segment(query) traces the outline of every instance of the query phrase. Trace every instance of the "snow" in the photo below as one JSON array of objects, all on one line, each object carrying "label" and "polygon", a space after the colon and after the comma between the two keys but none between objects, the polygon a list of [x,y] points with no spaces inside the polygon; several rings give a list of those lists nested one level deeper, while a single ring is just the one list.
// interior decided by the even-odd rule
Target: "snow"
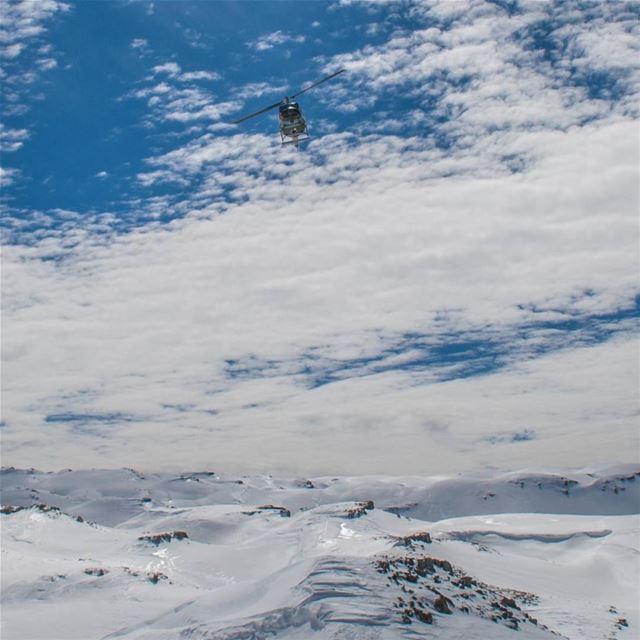
[{"label": "snow", "polygon": [[212,472],[143,475],[132,470],[84,470],[49,473],[9,468],[2,470],[2,638],[14,640],[167,639],[312,639],[463,638],[467,640],[568,638],[572,640],[623,640],[637,637],[640,618],[637,589],[640,584],[640,469],[629,467],[570,471],[527,470],[516,473],[425,477],[356,477],[293,479],[253,476],[234,477]]}]

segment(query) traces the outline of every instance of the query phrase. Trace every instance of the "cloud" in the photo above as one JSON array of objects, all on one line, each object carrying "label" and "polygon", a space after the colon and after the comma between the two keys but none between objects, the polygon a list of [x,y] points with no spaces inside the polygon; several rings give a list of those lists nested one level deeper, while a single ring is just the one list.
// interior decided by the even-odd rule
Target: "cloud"
[{"label": "cloud", "polygon": [[[219,120],[223,115],[232,111],[235,106],[231,103],[216,103],[212,92],[193,83],[204,81],[218,81],[222,76],[216,72],[200,70],[184,72],[179,64],[173,61],[163,63],[155,65],[152,69],[152,75],[146,78],[147,86],[129,93],[124,98],[146,99],[152,115],[147,119],[147,123],[151,125],[155,122],[166,121],[177,123],[191,123],[204,120]],[[156,80],[159,75],[161,80]]]},{"label": "cloud", "polygon": [[45,58],[37,61],[39,68],[45,71],[53,69],[58,66],[57,60],[53,58]]},{"label": "cloud", "polygon": [[[624,11],[593,5],[566,14],[539,3],[518,5],[512,16],[492,3],[406,3],[416,28],[392,33],[386,43],[321,59],[327,71],[346,65],[350,82],[328,85],[323,100],[373,108],[355,126],[311,141],[304,152],[278,146],[276,121],[271,135],[229,133],[218,120],[240,105],[217,102],[210,90],[180,81],[185,72],[176,62],[160,64],[132,97],[146,101],[153,122],[202,123],[167,150],[149,157],[137,178],[150,195],[131,202],[136,224],[123,228],[125,215],[64,211],[20,212],[7,220],[10,238],[3,256],[5,391],[4,458],[12,464],[46,467],[83,466],[89,451],[96,466],[176,467],[221,465],[228,469],[321,473],[433,473],[490,466],[572,465],[620,461],[621,452],[637,451],[638,160],[634,45],[624,36],[610,48],[611,59],[593,43],[592,33],[616,39],[631,28]],[[599,81],[588,76],[590,50],[598,57]],[[402,92],[403,102],[385,102]]]},{"label": "cloud", "polygon": [[24,48],[24,45],[20,43],[13,43],[15,44],[8,45],[4,47],[0,50],[0,56],[11,59],[18,57]]},{"label": "cloud", "polygon": [[[565,12],[553,3],[522,3],[511,15],[497,4],[478,1],[465,4],[445,2],[414,3],[413,16],[424,21],[424,27],[394,35],[384,43],[335,56],[325,70],[347,68],[350,80],[347,98],[364,93],[379,97],[380,92],[401,90],[416,100],[425,111],[427,123],[439,129],[449,143],[465,143],[468,139],[497,129],[566,128],[597,118],[609,118],[611,108],[623,115],[636,117],[640,82],[640,59],[637,42],[638,16],[603,4],[596,7],[573,5],[574,10]],[[610,43],[609,55],[603,55],[603,43]],[[338,86],[328,90],[341,97]],[[600,91],[602,85],[610,87],[610,92]]]},{"label": "cloud", "polygon": [[17,58],[29,44],[37,40],[46,30],[45,24],[57,14],[66,12],[70,9],[70,5],[56,0],[39,0],[35,2],[31,0],[21,0],[17,2],[12,2],[8,0],[0,0],[0,14],[2,18],[0,25],[0,55],[9,58]]},{"label": "cloud", "polygon": [[109,175],[107,171],[102,170],[95,174],[95,177],[102,179],[104,179],[108,177]]},{"label": "cloud", "polygon": [[195,71],[191,72],[186,72],[182,74],[179,78],[182,82],[187,82],[201,80],[215,81],[221,79],[221,75],[215,72],[207,71]]},{"label": "cloud", "polygon": [[0,166],[0,188],[5,188],[12,184],[16,178],[19,174],[18,170],[4,167]]},{"label": "cloud", "polygon": [[130,42],[130,47],[134,49],[138,49],[142,50],[147,48],[148,46],[148,42],[146,39],[140,38],[135,38]]},{"label": "cloud", "polygon": [[[0,76],[2,83],[2,116],[5,124],[0,131],[0,149],[5,152],[14,152],[21,148],[29,135],[29,131],[23,128],[4,128],[13,117],[24,115],[29,109],[28,103],[32,98],[32,88],[42,72],[48,71],[57,67],[57,61],[52,55],[53,47],[44,41],[48,24],[57,16],[69,11],[71,5],[57,0],[21,0],[12,2],[8,0],[0,0],[0,58],[4,59],[3,66]],[[5,167],[1,178],[2,186],[6,187],[17,179],[21,172]]]},{"label": "cloud", "polygon": [[24,142],[29,136],[28,130],[23,128],[19,129],[11,129],[7,128],[2,124],[0,124],[0,151],[7,153],[14,152],[21,148],[23,146]]},{"label": "cloud", "polygon": [[256,41],[248,42],[247,46],[256,50],[257,51],[263,51],[268,50],[280,45],[291,42],[300,44],[305,42],[305,36],[301,35],[296,36],[285,33],[280,30],[260,36]]},{"label": "cloud", "polygon": [[169,62],[154,66],[152,70],[155,76],[165,74],[181,82],[188,82],[200,80],[208,80],[212,81],[221,79],[221,75],[215,72],[209,71],[200,71],[182,72],[181,66],[174,62]]},{"label": "cloud", "polygon": [[[637,369],[629,328],[623,324],[601,344],[582,340],[590,315],[612,313],[631,305],[637,290],[637,246],[634,232],[637,198],[635,122],[621,122],[561,132],[532,133],[528,142],[539,159],[522,174],[488,169],[483,158],[460,158],[457,169],[448,156],[408,140],[375,136],[349,144],[350,137],[328,136],[307,154],[284,154],[259,137],[206,138],[200,145],[163,158],[159,165],[186,181],[203,172],[202,194],[230,189],[223,209],[211,206],[169,226],[132,232],[109,243],[85,236],[60,263],[38,260],[58,246],[55,238],[30,249],[12,248],[5,257],[5,324],[8,434],[17,425],[30,434],[48,414],[135,415],[134,421],[110,426],[104,464],[117,454],[138,465],[153,456],[154,464],[170,466],[172,457],[199,442],[233,467],[303,469],[367,472],[386,460],[385,470],[420,469],[426,451],[438,452],[430,465],[472,466],[474,460],[500,466],[501,440],[478,456],[477,439],[534,430],[537,436],[508,464],[543,461],[552,450],[555,462],[586,463],[592,455],[613,456],[613,448],[597,438],[606,425],[631,438]],[[452,344],[451,332],[473,332],[475,342],[487,345],[494,338],[513,352],[503,368],[468,377],[452,362],[445,376],[441,358],[417,371],[406,365],[415,360],[416,340],[399,349],[396,337],[419,330],[426,336],[425,350]],[[421,425],[426,418],[449,426],[447,438],[435,446]],[[308,384],[325,361],[336,371],[330,384]],[[563,318],[572,324],[576,344],[551,330]],[[579,428],[584,431],[578,453],[560,445]],[[47,461],[46,439],[28,454]],[[367,433],[361,462],[350,453]],[[5,446],[12,459],[21,459],[10,435]],[[76,444],[56,445],[72,462]],[[524,341],[521,329],[540,324]],[[167,405],[191,405],[189,412],[169,409]],[[536,343],[552,347],[537,354]],[[94,447],[89,433],[84,446]]]},{"label": "cloud", "polygon": [[284,96],[289,87],[288,83],[272,84],[265,82],[256,82],[254,83],[248,83],[242,86],[235,91],[235,95],[238,99],[243,100],[250,98],[256,98],[261,97],[264,95],[273,95]]},{"label": "cloud", "polygon": [[153,67],[153,74],[166,74],[173,77],[179,74],[181,70],[180,66],[174,62],[168,62]]}]

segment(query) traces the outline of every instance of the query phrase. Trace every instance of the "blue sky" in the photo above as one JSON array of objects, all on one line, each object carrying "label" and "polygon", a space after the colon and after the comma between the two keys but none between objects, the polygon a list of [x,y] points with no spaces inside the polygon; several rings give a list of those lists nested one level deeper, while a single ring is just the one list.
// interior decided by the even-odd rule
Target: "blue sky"
[{"label": "blue sky", "polygon": [[[98,2],[67,4],[52,16],[45,39],[55,47],[51,58],[34,45],[7,66],[17,75],[28,73],[49,59],[57,65],[38,76],[38,89],[25,92],[17,114],[6,118],[6,127],[30,130],[30,144],[14,156],[11,163],[27,180],[8,195],[13,206],[29,209],[121,209],[127,199],[150,197],[135,178],[145,168],[144,160],[174,147],[176,137],[195,135],[184,122],[150,113],[143,91],[194,71],[203,75],[201,79],[183,80],[179,89],[200,94],[175,97],[196,103],[199,98],[226,105],[220,115],[237,117],[244,110],[262,107],[306,85],[323,74],[323,62],[358,43],[379,44],[387,31],[411,24],[393,11],[356,6],[345,10],[331,9],[331,4],[319,2]],[[315,132],[323,132],[317,121],[329,119],[331,127],[350,129],[362,121],[356,114],[331,112],[323,95],[310,95],[302,104]],[[264,134],[278,131],[274,112],[242,126],[243,132]],[[194,118],[186,123],[202,134],[208,122],[206,118]],[[168,63],[180,66],[178,73],[152,70]],[[385,22],[379,33],[363,34],[368,25]],[[252,95],[263,90],[262,96],[252,99]],[[155,193],[173,190],[159,187]],[[105,171],[110,180],[98,177]],[[403,104],[396,98],[393,105]]]},{"label": "blue sky", "polygon": [[[625,461],[638,454],[638,97],[640,92],[639,9],[636,3],[567,3],[404,0],[393,2],[4,1],[0,34],[2,70],[3,344],[3,463],[48,468],[73,466],[202,467],[306,473],[423,473],[497,466],[581,465]],[[301,151],[280,146],[275,112],[236,126],[227,123],[343,67],[347,72],[300,98],[313,138]]]}]

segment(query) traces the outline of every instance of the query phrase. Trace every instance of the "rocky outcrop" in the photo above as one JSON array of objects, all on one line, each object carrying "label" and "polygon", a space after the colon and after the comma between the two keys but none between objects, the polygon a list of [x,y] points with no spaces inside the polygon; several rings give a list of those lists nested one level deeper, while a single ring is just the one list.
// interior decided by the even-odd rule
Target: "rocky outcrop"
[{"label": "rocky outcrop", "polygon": [[445,595],[440,594],[433,602],[433,606],[435,610],[441,613],[446,614],[451,614],[453,605],[452,601],[444,596]]},{"label": "rocky outcrop", "polygon": [[392,538],[396,541],[394,546],[401,546],[413,548],[414,544],[430,544],[432,541],[430,534],[427,532],[420,532],[402,537]]},{"label": "rocky outcrop", "polygon": [[521,604],[533,604],[536,600],[535,595],[494,587],[466,574],[446,560],[414,553],[413,541],[408,547],[410,555],[387,556],[376,561],[375,565],[378,571],[387,576],[388,584],[397,587],[401,593],[396,599],[394,606],[397,610],[402,623],[421,622],[427,624],[437,624],[438,616],[450,616],[457,610],[463,614],[476,616],[498,623],[515,630],[525,623],[547,629],[541,625],[522,608]]},{"label": "rocky outcrop", "polygon": [[[73,516],[64,512],[58,507],[49,505],[42,503],[35,503],[29,506],[13,505],[4,505],[0,507],[0,514],[9,515],[17,513],[24,510],[34,510],[40,513],[44,513],[52,515],[55,517],[64,516],[68,517],[80,523],[86,523],[85,519],[81,515]],[[93,525],[93,523],[87,523]]]},{"label": "rocky outcrop", "polygon": [[4,505],[0,507],[0,514],[7,515],[11,514],[16,513],[26,508],[26,507],[14,505]]},{"label": "rocky outcrop", "polygon": [[354,507],[348,510],[345,515],[346,517],[351,519],[360,517],[366,515],[368,511],[373,510],[375,507],[374,503],[371,499],[366,501],[358,502]]},{"label": "rocky outcrop", "polygon": [[138,540],[144,542],[148,542],[157,546],[163,543],[168,543],[174,540],[181,540],[188,539],[189,537],[186,531],[177,530],[179,531],[166,532],[155,534],[149,534],[138,537]]},{"label": "rocky outcrop", "polygon": [[161,581],[167,581],[169,585],[172,583],[168,576],[162,572],[156,571],[150,571],[142,572],[134,570],[128,567],[123,567],[123,571],[129,575],[137,578],[143,576],[147,580],[153,584],[157,584]]},{"label": "rocky outcrop", "polygon": [[279,512],[281,517],[290,517],[291,515],[290,510],[284,507],[271,505],[264,505],[255,508],[257,509],[251,511],[247,511],[241,512],[245,515],[249,515],[251,516],[261,512],[270,511],[274,511]]}]

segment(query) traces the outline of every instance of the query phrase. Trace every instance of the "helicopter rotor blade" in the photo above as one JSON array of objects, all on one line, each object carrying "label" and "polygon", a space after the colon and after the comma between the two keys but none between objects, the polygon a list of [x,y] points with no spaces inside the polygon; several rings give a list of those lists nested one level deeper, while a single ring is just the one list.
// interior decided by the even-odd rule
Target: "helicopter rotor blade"
[{"label": "helicopter rotor blade", "polygon": [[[347,69],[340,69],[340,70],[323,78],[320,80],[304,88],[295,94],[284,99],[284,101],[293,99],[311,89],[345,72]],[[283,100],[277,102],[262,109],[233,121],[230,121],[229,124],[239,124],[249,119],[276,108],[283,102]]]},{"label": "helicopter rotor blade", "polygon": [[229,124],[238,124],[243,122],[249,119],[271,110],[279,106],[282,101],[278,101],[278,102],[264,108],[260,110],[250,114],[242,117],[234,121],[229,122]]},{"label": "helicopter rotor blade", "polygon": [[305,88],[293,95],[288,97],[291,99],[295,98],[305,92],[335,77],[340,74],[344,73],[347,69],[340,69],[340,70],[316,82]]}]

